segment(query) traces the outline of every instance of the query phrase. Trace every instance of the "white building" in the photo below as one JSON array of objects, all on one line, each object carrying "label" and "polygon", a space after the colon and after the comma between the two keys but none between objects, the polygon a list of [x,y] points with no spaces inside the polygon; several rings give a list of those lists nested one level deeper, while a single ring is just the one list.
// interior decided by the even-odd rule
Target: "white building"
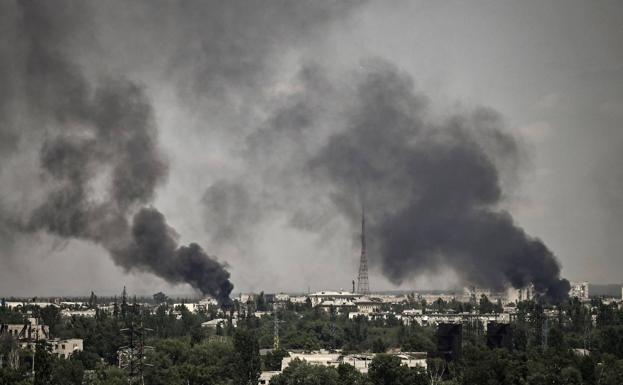
[{"label": "white building", "polygon": [[[281,371],[285,370],[290,364],[294,360],[298,359],[312,365],[318,365],[336,367],[343,363],[352,365],[358,370],[363,373],[367,373],[370,363],[376,354],[372,353],[367,353],[344,355],[340,352],[330,352],[323,350],[310,352],[289,352],[289,357],[284,357],[282,361]],[[427,365],[426,361],[427,357],[427,352],[400,352],[396,353],[388,353],[401,359],[401,364],[410,367],[421,367],[426,369]]]},{"label": "white building", "polygon": [[[401,359],[401,364],[410,367],[420,367],[426,370],[427,366],[427,352],[401,352],[399,353],[389,353]],[[353,366],[362,373],[368,373],[369,366],[375,354],[364,353],[362,354],[351,354],[342,357],[341,362],[349,364]]]},{"label": "white building", "polygon": [[275,294],[275,301],[278,302],[288,302],[290,299],[290,295],[285,293],[277,293],[279,294]]},{"label": "white building", "polygon": [[207,311],[211,308],[220,308],[218,301],[215,299],[210,297],[206,297],[199,301],[199,306],[205,308]]},{"label": "white building", "polygon": [[362,298],[355,299],[354,302],[357,308],[357,312],[365,314],[376,313],[380,311],[383,304],[382,300],[380,298],[360,297]]},{"label": "white building", "polygon": [[5,306],[11,309],[14,309],[20,307],[32,306],[36,306],[42,308],[44,308],[50,306],[56,307],[60,307],[59,305],[54,303],[48,302],[38,302],[18,301],[7,301],[6,303],[5,301]]},{"label": "white building", "polygon": [[252,293],[241,293],[238,298],[239,302],[242,303],[252,302],[256,300],[255,299],[256,295]]},{"label": "white building", "polygon": [[569,296],[572,297],[576,297],[580,300],[588,300],[589,298],[589,282],[571,282],[571,288],[569,292]]},{"label": "white building", "polygon": [[305,304],[307,301],[308,297],[304,295],[299,295],[301,296],[292,296],[288,299],[292,303],[301,304]]},{"label": "white building", "polygon": [[515,302],[515,303],[524,301],[528,301],[533,299],[535,294],[534,285],[530,284],[529,286],[522,288],[517,289],[515,288],[509,288],[506,294],[505,303]]},{"label": "white building", "polygon": [[190,312],[195,314],[196,313],[200,311],[204,311],[206,310],[205,306],[202,305],[198,303],[177,303],[173,305],[174,309],[176,309],[179,307],[184,307]]},{"label": "white building", "polygon": [[318,292],[307,295],[311,299],[312,306],[317,306],[321,304],[326,301],[350,302],[354,302],[354,300],[361,297],[362,295],[346,291],[322,291]]},{"label": "white building", "polygon": [[276,371],[263,371],[265,372],[261,372],[260,377],[258,383],[260,385],[268,385],[273,377],[281,373],[282,372]]},{"label": "white building", "polygon": [[29,318],[26,322],[18,324],[4,324],[0,325],[0,334],[7,334],[23,342],[45,340],[49,339],[49,327],[46,325],[40,324],[36,318]]},{"label": "white building", "polygon": [[423,314],[423,310],[421,309],[406,309],[402,311],[402,314],[405,316],[410,316],[421,315]]},{"label": "white building", "polygon": [[486,327],[488,322],[510,323],[511,315],[507,313],[493,314],[449,313],[433,313],[429,314],[419,314],[403,315],[402,320],[405,325],[409,325],[413,322],[421,326],[435,326],[441,323],[468,323],[476,321],[480,321]]},{"label": "white building", "polygon": [[337,299],[333,300],[326,300],[321,303],[317,306],[325,311],[329,312],[332,310],[344,312],[348,312],[356,310],[356,304],[351,301],[346,300],[342,299]]},{"label": "white building", "polygon": [[293,360],[297,359],[305,362],[312,365],[317,365],[337,367],[341,363],[340,359],[342,355],[341,353],[336,353],[328,352],[324,350],[308,352],[288,352],[289,356],[283,358],[282,360],[281,371],[285,370]]},{"label": "white building", "polygon": [[52,353],[57,355],[58,357],[67,359],[71,357],[74,353],[78,352],[83,351],[83,339],[72,338],[74,339],[66,339],[64,340],[56,339],[49,341],[52,351]]},{"label": "white building", "polygon": [[[217,319],[210,320],[202,323],[200,327],[216,329],[218,326],[222,327],[226,327],[228,323],[228,320],[223,318],[215,318]],[[236,318],[232,318],[232,325],[233,327],[237,327],[237,320]]]},{"label": "white building", "polygon": [[92,318],[96,316],[96,310],[94,309],[78,310],[62,309],[64,310],[61,310],[61,317],[66,318],[70,318],[74,316]]}]

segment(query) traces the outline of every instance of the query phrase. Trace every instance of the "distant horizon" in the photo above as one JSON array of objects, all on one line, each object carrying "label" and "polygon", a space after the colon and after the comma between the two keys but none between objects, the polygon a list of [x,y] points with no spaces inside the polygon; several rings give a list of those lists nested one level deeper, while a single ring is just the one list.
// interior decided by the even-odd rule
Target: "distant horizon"
[{"label": "distant horizon", "polygon": [[[371,291],[371,294],[407,294],[411,293],[430,294],[455,294],[463,291],[466,287],[462,288],[446,289],[416,289],[410,290],[404,289]],[[597,289],[599,293],[609,293],[607,294],[598,294],[597,296],[603,295],[607,296],[611,293],[616,293],[615,296],[622,297],[621,289],[623,289],[623,284],[614,283],[598,284],[589,282],[589,296],[593,296],[593,290]],[[0,299],[21,299],[28,300],[34,298],[40,299],[89,298],[91,291],[83,295],[77,294],[34,296],[4,295],[0,293]],[[242,292],[233,291],[230,298],[235,298],[243,294],[258,294],[262,292],[265,294],[279,294],[298,295],[303,296],[308,294],[308,292],[294,291],[260,291]],[[175,299],[200,299],[209,297],[203,296],[197,293],[193,294],[176,293],[172,292],[171,294],[163,292],[168,298]],[[122,289],[117,293],[101,292],[93,291],[98,298],[108,298],[121,297]],[[159,292],[149,293],[145,293],[133,292],[127,291],[128,298],[138,297],[136,298],[149,298]],[[330,289],[312,290],[309,294],[325,291],[340,291],[340,289]],[[349,290],[341,290],[345,292],[353,292]],[[586,281],[577,281],[581,283]]]}]

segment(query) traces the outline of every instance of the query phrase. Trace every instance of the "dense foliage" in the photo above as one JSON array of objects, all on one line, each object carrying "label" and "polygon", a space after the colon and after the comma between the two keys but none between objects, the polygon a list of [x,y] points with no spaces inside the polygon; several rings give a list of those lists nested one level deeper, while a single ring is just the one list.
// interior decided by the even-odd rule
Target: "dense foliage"
[{"label": "dense foliage", "polygon": [[[448,363],[435,357],[436,341],[434,328],[405,324],[395,317],[373,321],[360,317],[352,319],[336,310],[324,311],[307,304],[289,304],[278,309],[280,349],[267,352],[263,350],[273,347],[274,320],[271,312],[240,318],[236,328],[230,320],[231,313],[220,314],[226,321],[215,329],[202,327],[201,323],[217,317],[216,311],[192,313],[182,306],[174,308],[160,292],[152,309],[122,304],[110,313],[98,311],[95,317],[61,318],[57,308],[27,309],[49,325],[55,338],[84,338],[84,351],[73,355],[70,360],[53,357],[44,344],[38,345],[35,352],[18,349],[16,341],[6,335],[0,338],[0,356],[3,360],[0,370],[0,384],[128,384],[129,370],[117,368],[119,349],[128,345],[127,325],[142,325],[145,331],[145,355],[142,373],[146,384],[185,384],[246,385],[257,384],[261,370],[281,370],[281,359],[291,350],[340,349],[344,352],[384,352],[394,349],[429,352],[428,370],[402,366],[396,356],[378,353],[370,365],[368,374],[362,374],[350,365],[343,364],[337,367],[316,366],[295,360],[270,383],[277,385],[411,385],[428,384],[465,385],[550,384],[623,385],[623,312],[617,305],[595,300],[589,305],[574,299],[555,309],[535,302],[523,302],[517,305],[517,313],[512,325],[512,349],[494,349],[486,347],[486,337],[481,324],[464,329],[462,359]],[[442,301],[417,305],[433,313],[471,306],[473,311],[497,312],[499,306],[481,298],[476,304],[446,303]],[[18,323],[24,321],[24,313],[0,307],[0,323]],[[273,308],[262,295],[250,310]],[[19,353],[18,368],[7,364],[10,354]],[[89,301],[98,301],[93,294]]]}]

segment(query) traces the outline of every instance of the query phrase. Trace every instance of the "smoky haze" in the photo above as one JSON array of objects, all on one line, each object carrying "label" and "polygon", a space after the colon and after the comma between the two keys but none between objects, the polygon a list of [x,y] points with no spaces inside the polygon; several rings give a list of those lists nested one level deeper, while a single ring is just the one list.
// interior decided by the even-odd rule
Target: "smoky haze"
[{"label": "smoky haze", "polygon": [[[93,264],[95,272],[75,284],[86,291],[93,284],[108,288],[147,279],[145,273],[163,278],[164,282],[144,283],[147,291],[172,290],[181,283],[226,301],[234,281],[238,290],[304,290],[348,286],[357,270],[360,203],[367,208],[371,289],[410,288],[419,281],[448,287],[474,285],[497,289],[535,284],[536,289],[554,301],[565,297],[568,286],[560,272],[584,280],[582,266],[611,271],[585,257],[591,253],[618,250],[596,230],[597,211],[575,172],[602,151],[600,145],[584,146],[589,128],[601,120],[584,114],[583,103],[566,99],[547,87],[575,84],[574,96],[584,89],[566,78],[555,84],[556,76],[581,72],[582,79],[593,76],[593,69],[603,67],[617,76],[608,55],[617,40],[603,27],[580,37],[608,43],[572,45],[553,26],[566,26],[565,16],[573,16],[573,28],[591,29],[600,14],[590,6],[566,8],[548,0],[550,14],[528,5],[437,5],[397,1],[394,8],[375,1],[145,1],[65,2],[6,1],[0,4],[0,253],[5,265],[0,290],[27,287],[14,277],[42,277],[41,289],[63,286],[46,273],[51,266],[74,266],[78,276]],[[603,134],[611,158],[596,176],[592,187],[608,206],[609,233],[620,229],[619,154],[620,133]],[[603,107],[614,127],[618,127],[617,106],[623,95],[612,80],[607,82],[608,101]],[[561,60],[578,68],[549,73]],[[517,14],[525,14],[531,28],[513,22]],[[560,127],[581,127],[565,133],[555,130],[554,114]],[[525,55],[514,47],[530,49]]]},{"label": "smoky haze", "polygon": [[[40,202],[22,224],[18,218],[7,221],[18,229],[27,232],[46,231],[59,237],[85,239],[101,245],[109,251],[115,263],[128,271],[148,271],[172,283],[186,283],[206,294],[212,295],[223,303],[227,302],[233,286],[223,265],[207,254],[196,244],[178,247],[175,231],[167,225],[164,216],[154,208],[144,206],[153,200],[156,187],[166,181],[167,163],[158,146],[152,108],[141,87],[126,79],[103,80],[92,88],[78,67],[62,50],[65,28],[79,23],[79,15],[68,14],[51,3],[18,2],[12,10],[16,18],[15,33],[20,39],[15,48],[22,48],[22,63],[26,72],[16,74],[24,84],[23,102],[28,114],[36,116],[27,128],[45,131],[39,155],[40,166],[47,191],[39,197]],[[127,222],[133,215],[132,224]]]},{"label": "smoky haze", "polygon": [[489,109],[478,109],[466,115],[452,115],[440,122],[428,122],[426,98],[415,96],[410,78],[386,63],[377,63],[356,88],[357,105],[349,112],[345,131],[331,136],[326,145],[312,161],[315,167],[322,169],[333,184],[335,203],[357,223],[358,216],[352,197],[360,196],[369,212],[370,231],[376,241],[375,260],[387,277],[397,284],[414,275],[429,271],[435,272],[444,266],[452,266],[465,282],[502,291],[509,286],[521,288],[533,283],[537,291],[555,302],[566,298],[570,288],[568,281],[560,278],[560,268],[553,254],[541,241],[526,234],[515,222],[508,212],[497,207],[503,196],[500,177],[494,154],[519,158],[516,140],[504,131],[499,115]]}]

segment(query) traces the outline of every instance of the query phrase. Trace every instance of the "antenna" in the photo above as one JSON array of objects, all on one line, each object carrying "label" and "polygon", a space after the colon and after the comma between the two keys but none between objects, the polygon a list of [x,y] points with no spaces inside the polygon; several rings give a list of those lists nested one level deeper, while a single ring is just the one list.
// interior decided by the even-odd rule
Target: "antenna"
[{"label": "antenna", "polygon": [[361,240],[361,253],[359,269],[357,281],[357,294],[367,295],[370,293],[368,277],[367,257],[366,252],[365,222],[365,207],[362,201],[362,203]]}]

